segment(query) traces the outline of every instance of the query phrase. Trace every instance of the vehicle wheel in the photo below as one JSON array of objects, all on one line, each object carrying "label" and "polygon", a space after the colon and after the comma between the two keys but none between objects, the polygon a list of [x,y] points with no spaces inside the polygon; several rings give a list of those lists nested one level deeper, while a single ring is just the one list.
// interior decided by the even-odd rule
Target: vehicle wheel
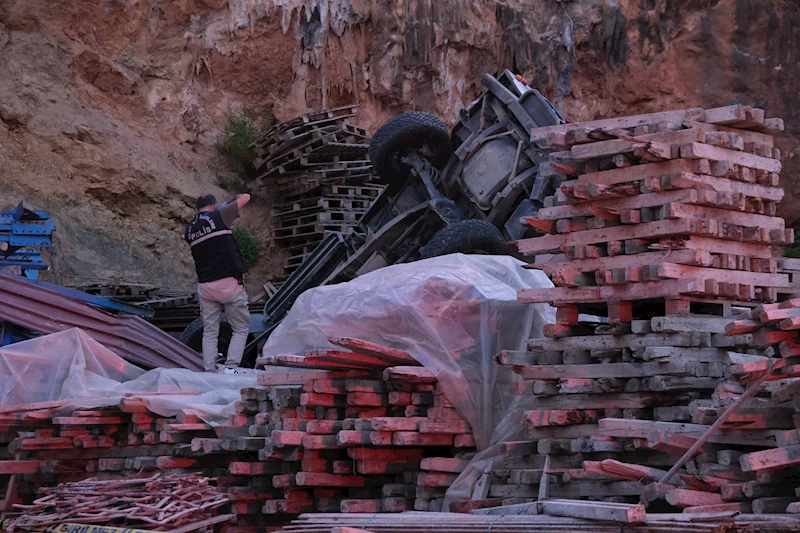
[{"label": "vehicle wheel", "polygon": [[[189,324],[182,333],[180,337],[180,341],[199,353],[202,353],[202,348],[203,324],[202,319],[198,318]],[[221,317],[218,345],[218,353],[227,354],[227,350],[232,336],[232,330],[224,314]]]},{"label": "vehicle wheel", "polygon": [[369,157],[378,175],[388,182],[407,178],[409,167],[402,162],[401,158],[417,149],[435,168],[441,170],[447,162],[452,152],[449,132],[442,121],[430,113],[422,112],[407,112],[392,118],[381,126],[372,138],[369,148]]},{"label": "vehicle wheel", "polygon": [[423,259],[455,253],[491,255],[509,255],[505,240],[501,232],[492,224],[483,220],[463,220],[447,226],[438,232],[420,251]]}]

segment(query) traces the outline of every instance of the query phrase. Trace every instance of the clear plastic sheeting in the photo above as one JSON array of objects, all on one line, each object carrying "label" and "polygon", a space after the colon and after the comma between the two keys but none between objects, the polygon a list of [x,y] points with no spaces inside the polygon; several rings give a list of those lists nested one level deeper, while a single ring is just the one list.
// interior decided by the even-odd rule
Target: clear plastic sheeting
[{"label": "clear plastic sheeting", "polygon": [[101,395],[117,394],[120,383],[135,379],[145,374],[144,370],[124,360],[79,329],[71,329],[57,333],[6,346],[0,348],[0,406],[5,406]]},{"label": "clear plastic sheeting", "polygon": [[59,409],[65,413],[72,410],[116,406],[125,395],[140,395],[150,411],[163,416],[175,416],[181,409],[188,409],[210,424],[222,424],[234,410],[234,401],[241,399],[240,388],[257,386],[255,374],[221,375],[210,373],[199,373],[184,369],[157,369],[146,372],[121,358],[81,330],[76,328],[0,348],[0,407],[57,400],[75,400]]},{"label": "clear plastic sheeting", "polygon": [[[517,290],[525,288],[548,288],[554,286],[542,271],[523,269],[523,263],[511,257],[454,254],[406,264],[394,265],[371,272],[346,283],[311,289],[300,296],[284,320],[269,338],[263,350],[264,355],[301,354],[307,349],[337,348],[326,340],[329,336],[353,337],[405,350],[427,368],[436,372],[442,389],[459,412],[472,426],[482,462],[475,467],[486,466],[485,454],[492,454],[493,444],[513,438],[519,429],[523,397],[510,395],[509,384],[516,376],[507,368],[494,364],[492,357],[502,350],[525,350],[528,338],[541,336],[544,324],[555,322],[555,312],[549,305],[525,305],[517,302]],[[480,476],[464,476],[458,498],[471,498],[471,488]]]}]

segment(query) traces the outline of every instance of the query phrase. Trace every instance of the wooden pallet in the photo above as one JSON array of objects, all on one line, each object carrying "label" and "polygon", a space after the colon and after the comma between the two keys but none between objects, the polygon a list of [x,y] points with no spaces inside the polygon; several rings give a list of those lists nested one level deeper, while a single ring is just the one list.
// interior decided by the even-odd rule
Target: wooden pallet
[{"label": "wooden pallet", "polygon": [[310,213],[315,212],[315,210],[329,210],[366,211],[371,205],[375,198],[371,197],[358,198],[350,197],[312,197],[277,205],[272,211],[272,215],[277,217],[291,215]]},{"label": "wooden pallet", "polygon": [[524,293],[525,300],[563,304],[613,302],[614,321],[631,314],[632,303],[656,297],[674,301],[665,314],[688,313],[692,299],[771,302],[777,300],[778,290],[789,287],[789,276],[778,273],[772,247],[792,243],[795,235],[773,211],[784,192],[779,186],[780,157],[770,135],[703,123],[700,119],[752,115],[752,111],[735,106],[707,112],[691,111],[698,117],[689,122],[648,124],[654,116],[617,120],[618,126],[576,125],[539,134],[539,142],[554,143],[550,159],[543,164],[554,177],[566,177],[558,191],[528,223],[547,235],[518,241],[520,253],[550,255],[530,266],[544,269],[560,288]]},{"label": "wooden pallet", "polygon": [[[799,375],[800,357],[793,316],[800,300],[772,303],[789,284],[788,263],[779,259],[779,248],[794,238],[773,210],[784,194],[779,185],[780,155],[768,130],[781,127],[780,121],[764,119],[763,113],[740,105],[712,110],[689,110],[535,129],[532,137],[548,154],[541,166],[543,175],[561,181],[560,189],[528,223],[543,235],[518,242],[521,253],[536,254],[532,266],[549,274],[556,288],[520,290],[520,301],[555,303],[557,323],[544,326],[543,337],[529,340],[526,352],[503,351],[494,359],[521,377],[510,384],[512,394],[524,396],[527,409],[519,422],[528,430],[527,440],[503,444],[503,461],[488,474],[489,491],[470,505],[488,508],[513,502],[521,510],[542,494],[568,498],[594,496],[621,503],[656,502],[690,513],[731,512],[797,512],[793,466],[800,463],[800,439],[794,413],[795,384],[779,387],[780,380]],[[768,379],[757,394],[745,400],[746,384]],[[674,465],[691,448],[695,452]]]}]

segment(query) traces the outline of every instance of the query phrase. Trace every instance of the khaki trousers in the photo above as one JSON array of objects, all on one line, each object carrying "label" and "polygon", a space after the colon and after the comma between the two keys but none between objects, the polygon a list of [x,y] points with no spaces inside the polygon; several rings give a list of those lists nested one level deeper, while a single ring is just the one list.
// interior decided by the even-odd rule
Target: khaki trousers
[{"label": "khaki trousers", "polygon": [[203,331],[202,348],[205,371],[216,371],[216,360],[218,353],[218,341],[221,315],[224,310],[233,334],[229,345],[225,367],[237,368],[241,362],[248,335],[250,316],[246,292],[243,290],[237,293],[215,300],[208,300],[200,297],[201,313],[204,327]]}]

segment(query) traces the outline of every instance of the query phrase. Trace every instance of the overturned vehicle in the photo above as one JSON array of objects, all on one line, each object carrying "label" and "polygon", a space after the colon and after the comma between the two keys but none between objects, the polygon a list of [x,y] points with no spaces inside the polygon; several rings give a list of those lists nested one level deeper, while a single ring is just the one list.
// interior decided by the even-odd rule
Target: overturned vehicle
[{"label": "overturned vehicle", "polygon": [[[507,70],[496,76],[486,74],[482,81],[486,90],[460,114],[460,120],[450,133],[440,119],[426,112],[408,112],[390,119],[376,131],[369,148],[369,157],[377,173],[387,186],[350,234],[329,233],[298,269],[294,271],[265,305],[264,313],[251,315],[251,336],[245,354],[245,364],[252,363],[268,335],[280,323],[299,294],[313,287],[346,281],[384,266],[453,253],[480,254],[512,254],[507,242],[523,237],[525,230],[520,218],[537,212],[544,198],[553,193],[553,185],[539,173],[539,155],[530,140],[530,129],[565,123],[563,117],[545,97]],[[184,331],[181,340],[199,351],[202,337],[202,324],[198,319]],[[220,333],[220,348],[225,350],[231,329],[223,323]]]}]

